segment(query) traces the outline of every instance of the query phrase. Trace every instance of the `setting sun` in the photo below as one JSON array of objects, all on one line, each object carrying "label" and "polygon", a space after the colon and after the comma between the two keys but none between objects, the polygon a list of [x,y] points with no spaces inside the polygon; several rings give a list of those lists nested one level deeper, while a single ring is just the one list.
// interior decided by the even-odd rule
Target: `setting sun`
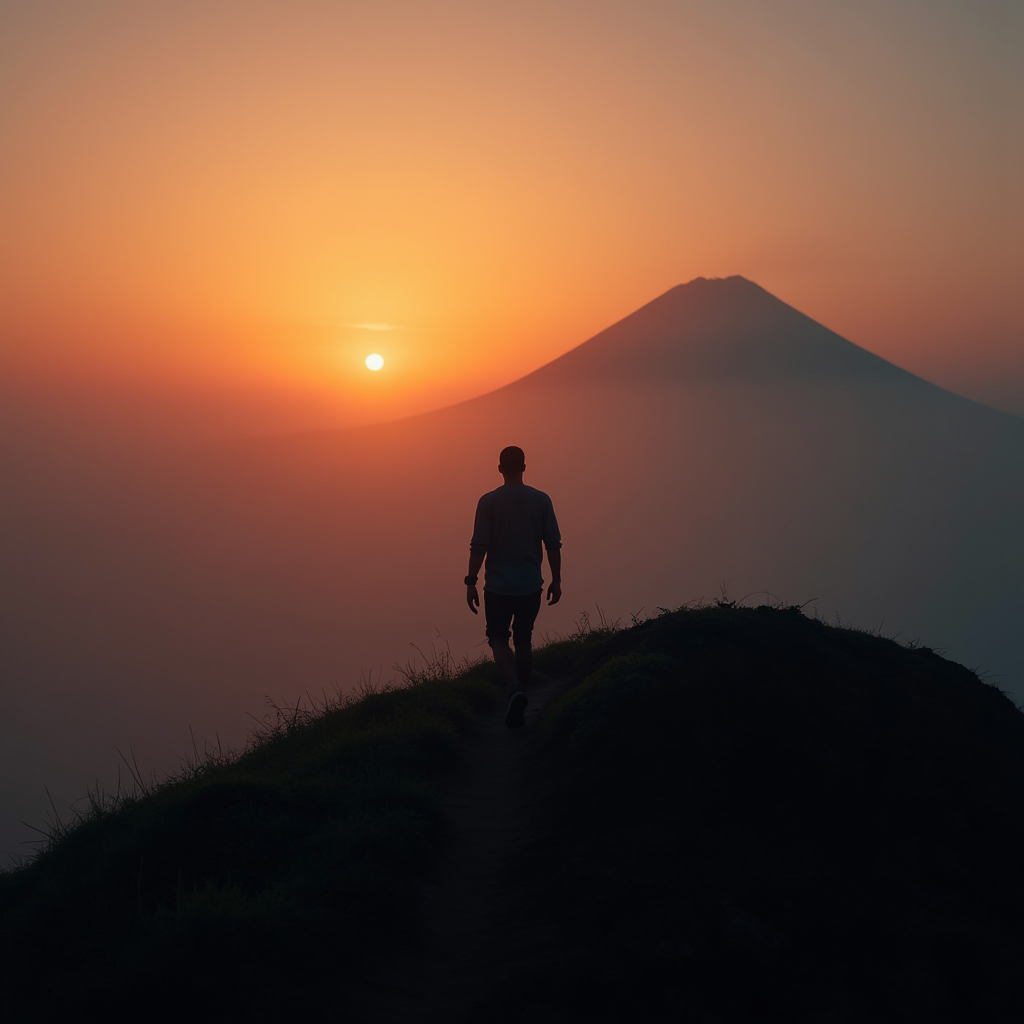
[{"label": "setting sun", "polygon": [[369,354],[365,360],[365,364],[368,369],[375,372],[381,370],[384,364],[384,360],[382,356],[378,354]]}]

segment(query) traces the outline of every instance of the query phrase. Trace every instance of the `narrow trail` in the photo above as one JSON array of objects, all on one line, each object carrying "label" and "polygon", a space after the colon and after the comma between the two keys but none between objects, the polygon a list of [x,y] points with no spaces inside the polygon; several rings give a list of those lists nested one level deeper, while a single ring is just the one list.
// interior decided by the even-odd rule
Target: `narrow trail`
[{"label": "narrow trail", "polygon": [[549,939],[543,928],[519,915],[519,893],[510,890],[505,872],[528,835],[530,795],[527,770],[535,721],[545,706],[561,689],[561,681],[538,678],[530,689],[525,728],[513,730],[504,727],[504,704],[483,716],[475,735],[468,742],[464,769],[444,795],[441,803],[452,827],[452,840],[427,895],[425,934],[416,951],[396,958],[366,983],[355,1019],[372,1024],[457,1024],[474,1020],[472,1013],[482,1000],[512,981],[514,967],[542,955]]}]

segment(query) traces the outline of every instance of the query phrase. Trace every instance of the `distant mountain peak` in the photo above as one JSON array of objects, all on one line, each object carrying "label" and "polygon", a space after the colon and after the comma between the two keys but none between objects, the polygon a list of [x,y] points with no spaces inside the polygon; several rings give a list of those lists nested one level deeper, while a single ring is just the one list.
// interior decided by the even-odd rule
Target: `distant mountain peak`
[{"label": "distant mountain peak", "polygon": [[522,379],[551,382],[638,379],[806,379],[879,378],[915,380],[912,375],[836,334],[739,274],[721,278],[698,277],[672,288],[576,348]]}]

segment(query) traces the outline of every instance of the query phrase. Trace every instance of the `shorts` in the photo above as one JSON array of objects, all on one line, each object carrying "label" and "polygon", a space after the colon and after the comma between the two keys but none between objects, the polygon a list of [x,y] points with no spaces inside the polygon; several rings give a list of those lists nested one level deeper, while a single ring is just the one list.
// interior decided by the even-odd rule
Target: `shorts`
[{"label": "shorts", "polygon": [[485,591],[483,595],[485,608],[486,632],[489,644],[505,641],[511,636],[516,646],[530,643],[534,624],[541,605],[542,590],[526,595],[506,595]]}]

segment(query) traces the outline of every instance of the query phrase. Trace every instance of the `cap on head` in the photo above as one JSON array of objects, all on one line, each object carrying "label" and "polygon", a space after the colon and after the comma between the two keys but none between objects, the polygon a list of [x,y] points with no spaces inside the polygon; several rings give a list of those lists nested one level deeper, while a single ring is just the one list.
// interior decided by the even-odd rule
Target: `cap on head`
[{"label": "cap on head", "polygon": [[516,446],[508,446],[501,451],[499,458],[499,470],[517,473],[522,473],[525,469],[525,455],[522,449]]}]

